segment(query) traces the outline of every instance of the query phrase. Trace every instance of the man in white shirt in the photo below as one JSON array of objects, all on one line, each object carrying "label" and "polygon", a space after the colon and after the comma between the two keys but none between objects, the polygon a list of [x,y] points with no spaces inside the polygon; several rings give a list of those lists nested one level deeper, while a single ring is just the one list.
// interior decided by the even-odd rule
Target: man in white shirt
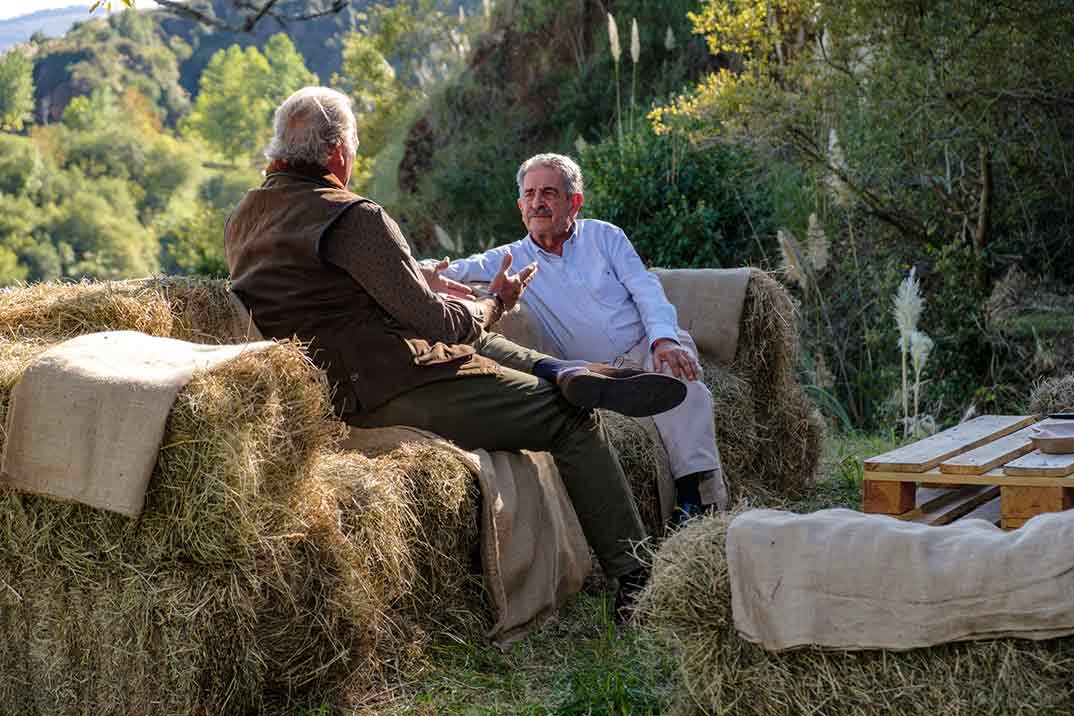
[{"label": "man in white shirt", "polygon": [[508,253],[515,265],[537,265],[521,301],[536,316],[563,359],[602,362],[670,373],[687,383],[687,396],[682,405],[652,417],[667,449],[676,486],[679,518],[696,513],[705,505],[727,506],[727,491],[716,445],[712,395],[703,382],[695,344],[689,334],[678,328],[676,310],[666,297],[657,277],[646,269],[624,232],[614,225],[597,220],[576,218],[583,203],[583,182],[580,168],[569,156],[542,153],[525,161],[518,170],[519,208],[528,233],[522,240],[437,267],[443,277],[462,282],[491,281]]}]

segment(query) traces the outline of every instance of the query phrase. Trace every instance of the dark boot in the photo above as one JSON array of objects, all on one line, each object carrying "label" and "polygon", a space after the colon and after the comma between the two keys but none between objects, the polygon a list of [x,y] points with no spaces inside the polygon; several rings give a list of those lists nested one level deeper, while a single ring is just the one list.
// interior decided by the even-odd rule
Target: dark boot
[{"label": "dark boot", "polygon": [[613,619],[617,625],[624,625],[634,620],[636,600],[647,584],[649,577],[648,568],[640,567],[635,570],[618,578],[619,587],[615,598]]},{"label": "dark boot", "polygon": [[583,368],[564,371],[558,378],[558,387],[565,398],[574,405],[591,409],[602,408],[633,417],[649,416],[665,412],[677,406],[685,399],[687,391],[685,383],[673,377],[657,373],[612,367],[590,362]]}]

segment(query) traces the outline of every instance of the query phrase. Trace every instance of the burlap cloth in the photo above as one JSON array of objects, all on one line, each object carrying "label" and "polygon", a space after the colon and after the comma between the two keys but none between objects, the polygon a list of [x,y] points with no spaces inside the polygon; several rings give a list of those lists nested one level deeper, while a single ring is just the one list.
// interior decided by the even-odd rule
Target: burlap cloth
[{"label": "burlap cloth", "polygon": [[480,535],[482,564],[486,588],[493,606],[495,622],[489,633],[491,640],[502,648],[523,637],[555,613],[566,599],[579,591],[592,568],[588,545],[550,455],[546,453],[494,451],[464,451],[436,435],[416,428],[399,426],[373,429],[351,429],[343,448],[365,451],[385,451],[405,442],[429,441],[457,454],[477,478],[482,496]]},{"label": "burlap cloth", "polygon": [[774,510],[752,510],[737,517],[728,528],[726,543],[734,624],[741,637],[774,652],[809,645],[838,649],[910,649],[954,641],[1006,637],[1037,640],[1074,634],[1074,511],[1040,515],[1015,532],[1006,532],[985,521],[971,519],[938,528],[839,508],[801,516]]},{"label": "burlap cloth", "polygon": [[0,469],[6,482],[19,489],[137,517],[143,509],[145,490],[152,473],[165,429],[166,420],[177,395],[196,371],[209,370],[243,353],[273,345],[267,342],[225,346],[205,346],[128,331],[89,334],[72,339],[47,350],[26,368],[12,392],[6,423],[6,437]]}]

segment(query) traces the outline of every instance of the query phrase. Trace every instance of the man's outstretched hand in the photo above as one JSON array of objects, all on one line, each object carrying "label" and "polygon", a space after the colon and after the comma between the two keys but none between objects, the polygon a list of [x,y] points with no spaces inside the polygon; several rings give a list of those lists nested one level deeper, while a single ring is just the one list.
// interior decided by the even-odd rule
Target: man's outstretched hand
[{"label": "man's outstretched hand", "polygon": [[682,380],[700,380],[703,375],[700,365],[689,351],[673,340],[663,338],[657,340],[653,343],[652,350],[653,365],[656,372],[664,372],[665,366],[670,370],[671,374]]},{"label": "man's outstretched hand", "polygon": [[422,271],[430,288],[433,292],[457,298],[473,300],[473,291],[466,285],[440,275],[440,272],[449,266],[450,260],[445,257],[433,267],[421,266]]},{"label": "man's outstretched hand", "polygon": [[494,295],[498,295],[503,302],[505,311],[513,308],[522,295],[529,282],[536,273],[538,266],[536,262],[531,263],[513,275],[508,272],[514,257],[509,253],[505,253],[498,272],[489,284],[489,292]]}]

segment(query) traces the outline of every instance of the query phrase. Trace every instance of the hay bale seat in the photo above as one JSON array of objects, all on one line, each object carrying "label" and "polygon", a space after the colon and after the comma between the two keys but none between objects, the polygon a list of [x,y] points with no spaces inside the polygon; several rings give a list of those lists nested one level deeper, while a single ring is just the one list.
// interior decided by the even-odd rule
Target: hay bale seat
[{"label": "hay bale seat", "polygon": [[676,656],[681,692],[674,713],[684,716],[706,714],[734,716],[785,716],[821,714],[953,716],[1068,715],[1074,711],[1074,682],[1069,675],[1074,663],[1074,637],[1039,641],[1008,639],[954,643],[900,652],[878,650],[849,652],[804,648],[774,655],[740,638],[733,627],[725,539],[733,513],[702,518],[666,539],[653,557],[653,577],[640,602],[646,624]]},{"label": "hay bale seat", "polygon": [[[481,583],[472,576],[470,556],[477,543],[477,491],[470,472],[451,452],[407,444],[385,455],[370,456],[334,450],[343,426],[330,418],[329,387],[298,346],[283,343],[195,376],[176,399],[140,520],[0,488],[0,714],[198,714],[290,712],[301,704],[352,703],[399,667],[413,668],[430,633],[446,628],[482,632]],[[24,367],[51,344],[83,333],[124,328],[205,343],[240,341],[242,327],[234,324],[225,281],[155,279],[135,282],[36,285],[0,292],[0,421],[5,417],[11,390]]]}]

